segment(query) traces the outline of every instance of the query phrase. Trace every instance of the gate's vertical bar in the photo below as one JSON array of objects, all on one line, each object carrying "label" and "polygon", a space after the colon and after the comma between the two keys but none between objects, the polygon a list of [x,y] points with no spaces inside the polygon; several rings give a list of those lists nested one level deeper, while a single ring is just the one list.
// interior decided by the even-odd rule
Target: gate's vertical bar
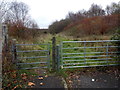
[{"label": "gate's vertical bar", "polygon": [[60,50],[59,48],[61,47],[57,46],[56,45],[56,50],[57,56],[56,54],[57,59],[56,57],[57,61],[57,68],[58,72],[59,70],[60,66],[59,68],[60,64],[60,52],[59,54]]},{"label": "gate's vertical bar", "polygon": [[108,47],[108,43],[107,41],[106,52],[106,61],[107,65],[109,65],[108,60],[108,52],[110,51],[108,49],[109,45]]},{"label": "gate's vertical bar", "polygon": [[63,70],[63,42],[61,42],[60,49],[60,54],[61,58],[60,62],[60,66]]},{"label": "gate's vertical bar", "polygon": [[86,64],[86,42],[84,40],[84,64]]}]

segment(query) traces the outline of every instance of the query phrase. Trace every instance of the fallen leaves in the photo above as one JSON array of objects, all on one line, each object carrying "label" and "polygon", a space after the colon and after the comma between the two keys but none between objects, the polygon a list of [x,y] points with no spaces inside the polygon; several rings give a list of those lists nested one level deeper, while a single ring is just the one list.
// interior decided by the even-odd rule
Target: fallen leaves
[{"label": "fallen leaves", "polygon": [[15,72],[12,76],[12,78],[17,78],[15,77],[17,76]]},{"label": "fallen leaves", "polygon": [[38,79],[43,80],[43,77],[39,77]]},{"label": "fallen leaves", "polygon": [[17,84],[12,90],[15,90],[18,86]]},{"label": "fallen leaves", "polygon": [[72,81],[70,80],[67,82],[72,83]]},{"label": "fallen leaves", "polygon": [[16,79],[13,83],[15,83],[13,84],[17,83]]},{"label": "fallen leaves", "polygon": [[36,83],[30,82],[29,81],[28,86],[34,86],[35,84]]},{"label": "fallen leaves", "polygon": [[27,76],[23,76],[22,79],[27,79]]},{"label": "fallen leaves", "polygon": [[76,76],[77,80],[79,77],[80,76]]},{"label": "fallen leaves", "polygon": [[20,75],[23,77],[24,76],[28,76],[26,75],[28,74],[24,73]]},{"label": "fallen leaves", "polygon": [[11,84],[10,83],[6,86],[9,87]]},{"label": "fallen leaves", "polygon": [[27,75],[28,74],[25,73],[21,74],[23,80],[27,80]]},{"label": "fallen leaves", "polygon": [[48,75],[45,75],[45,77],[48,77]]},{"label": "fallen leaves", "polygon": [[[40,76],[39,75],[38,79],[43,80],[44,79],[43,76]],[[44,76],[46,78],[49,76],[47,75]]]},{"label": "fallen leaves", "polygon": [[40,85],[44,85],[41,81]]}]

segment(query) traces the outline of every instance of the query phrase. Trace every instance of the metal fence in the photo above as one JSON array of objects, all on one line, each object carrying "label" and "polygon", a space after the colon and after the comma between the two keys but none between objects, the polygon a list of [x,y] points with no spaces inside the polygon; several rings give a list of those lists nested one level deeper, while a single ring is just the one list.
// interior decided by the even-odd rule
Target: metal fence
[{"label": "metal fence", "polygon": [[96,41],[62,41],[60,46],[61,52],[61,65],[59,65],[63,68],[70,68],[85,67],[102,66],[120,65],[120,40],[100,40]]},{"label": "metal fence", "polygon": [[13,56],[18,69],[30,69],[45,68],[49,68],[50,66],[50,45],[48,44],[14,44],[13,47],[13,53],[14,51]]}]

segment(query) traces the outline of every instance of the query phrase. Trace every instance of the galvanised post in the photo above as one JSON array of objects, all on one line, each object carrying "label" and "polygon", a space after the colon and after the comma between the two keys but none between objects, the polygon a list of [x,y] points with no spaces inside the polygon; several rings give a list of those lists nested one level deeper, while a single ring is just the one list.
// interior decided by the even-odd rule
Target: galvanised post
[{"label": "galvanised post", "polygon": [[60,62],[60,68],[63,69],[63,42],[61,42],[60,49],[60,57],[61,55]]}]

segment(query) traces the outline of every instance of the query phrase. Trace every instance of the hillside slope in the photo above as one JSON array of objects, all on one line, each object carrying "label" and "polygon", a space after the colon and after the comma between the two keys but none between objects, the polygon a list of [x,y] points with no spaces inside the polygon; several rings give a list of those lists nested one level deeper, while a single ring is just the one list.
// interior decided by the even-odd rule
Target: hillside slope
[{"label": "hillside slope", "polygon": [[106,35],[106,34],[110,35],[114,33],[117,28],[119,28],[119,22],[120,24],[119,20],[120,22],[119,18],[120,20],[120,14],[116,14],[118,15],[103,16],[99,16],[90,18],[86,18],[81,21],[75,22],[73,24],[73,22],[66,27],[64,29],[62,33],[66,35],[68,35],[78,37],[82,37],[88,35]]}]

